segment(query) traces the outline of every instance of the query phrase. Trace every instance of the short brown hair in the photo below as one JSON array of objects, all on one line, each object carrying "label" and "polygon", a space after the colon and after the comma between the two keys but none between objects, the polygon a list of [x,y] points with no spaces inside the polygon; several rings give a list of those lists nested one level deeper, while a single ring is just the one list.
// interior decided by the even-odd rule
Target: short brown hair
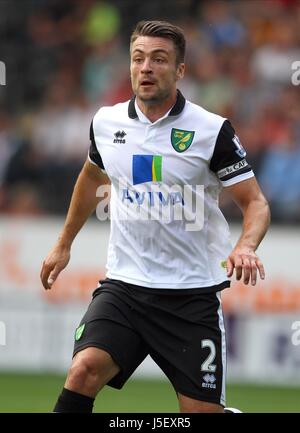
[{"label": "short brown hair", "polygon": [[176,60],[177,64],[184,62],[186,41],[183,33],[182,29],[168,22],[164,21],[147,21],[143,20],[138,22],[131,36],[130,45],[140,36],[148,36],[165,38],[170,40],[174,42],[176,53]]}]

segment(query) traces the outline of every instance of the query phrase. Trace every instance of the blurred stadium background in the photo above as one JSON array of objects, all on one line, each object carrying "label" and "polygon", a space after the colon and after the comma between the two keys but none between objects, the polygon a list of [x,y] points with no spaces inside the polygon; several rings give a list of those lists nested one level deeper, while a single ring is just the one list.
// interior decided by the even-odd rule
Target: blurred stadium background
[{"label": "blurred stadium background", "polygon": [[[184,29],[187,39],[187,74],[180,87],[187,98],[231,120],[248,152],[248,158],[271,205],[272,227],[258,252],[266,266],[267,279],[254,288],[235,283],[223,294],[228,336],[228,404],[249,412],[300,412],[300,336],[297,332],[300,322],[300,85],[292,81],[292,63],[300,60],[300,0],[239,0],[223,1],[171,0],[144,2],[137,0],[0,0],[0,58],[2,75],[0,81],[0,412],[50,412],[63,384],[66,371],[70,363],[74,331],[99,278],[105,274],[105,262],[109,225],[92,217],[75,242],[71,263],[50,294],[44,292],[39,281],[41,263],[60,231],[73,186],[89,147],[89,125],[93,115],[100,106],[130,99],[128,47],[129,35],[135,23],[141,19],[166,19],[178,24]],[[96,410],[110,412],[176,412],[177,406],[174,392],[148,358],[122,392],[106,389],[97,400]],[[240,229],[240,213],[224,194],[221,198],[221,206],[230,223],[234,241]]]}]

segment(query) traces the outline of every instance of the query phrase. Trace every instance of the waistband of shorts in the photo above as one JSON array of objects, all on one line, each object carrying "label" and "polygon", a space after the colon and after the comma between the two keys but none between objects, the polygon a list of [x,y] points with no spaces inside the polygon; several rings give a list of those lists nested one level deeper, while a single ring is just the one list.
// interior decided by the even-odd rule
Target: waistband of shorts
[{"label": "waistband of shorts", "polygon": [[132,290],[136,290],[148,294],[152,294],[173,296],[192,295],[198,295],[211,293],[215,293],[223,290],[226,288],[230,287],[230,280],[226,280],[216,285],[205,287],[194,288],[184,289],[170,289],[162,288],[164,289],[156,288],[154,289],[152,288],[136,285],[119,280],[111,279],[112,278],[108,278],[99,281],[100,285],[112,283],[111,284],[118,286],[122,288],[128,288]]}]

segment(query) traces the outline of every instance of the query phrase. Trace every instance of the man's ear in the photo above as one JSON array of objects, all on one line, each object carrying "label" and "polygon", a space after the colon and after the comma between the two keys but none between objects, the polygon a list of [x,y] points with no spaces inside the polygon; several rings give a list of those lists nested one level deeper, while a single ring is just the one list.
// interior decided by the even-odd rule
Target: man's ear
[{"label": "man's ear", "polygon": [[184,77],[185,69],[185,65],[184,63],[180,63],[177,68],[176,73],[176,80],[179,80],[183,78]]}]

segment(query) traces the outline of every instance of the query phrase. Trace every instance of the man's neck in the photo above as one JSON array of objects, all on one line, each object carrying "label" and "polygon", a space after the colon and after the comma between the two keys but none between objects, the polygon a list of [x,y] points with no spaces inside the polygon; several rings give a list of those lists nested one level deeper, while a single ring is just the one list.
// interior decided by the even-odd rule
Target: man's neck
[{"label": "man's neck", "polygon": [[177,91],[165,100],[160,102],[155,102],[149,103],[151,102],[145,102],[136,97],[136,101],[139,108],[146,117],[153,123],[157,120],[161,118],[173,107],[176,102],[177,96]]}]

